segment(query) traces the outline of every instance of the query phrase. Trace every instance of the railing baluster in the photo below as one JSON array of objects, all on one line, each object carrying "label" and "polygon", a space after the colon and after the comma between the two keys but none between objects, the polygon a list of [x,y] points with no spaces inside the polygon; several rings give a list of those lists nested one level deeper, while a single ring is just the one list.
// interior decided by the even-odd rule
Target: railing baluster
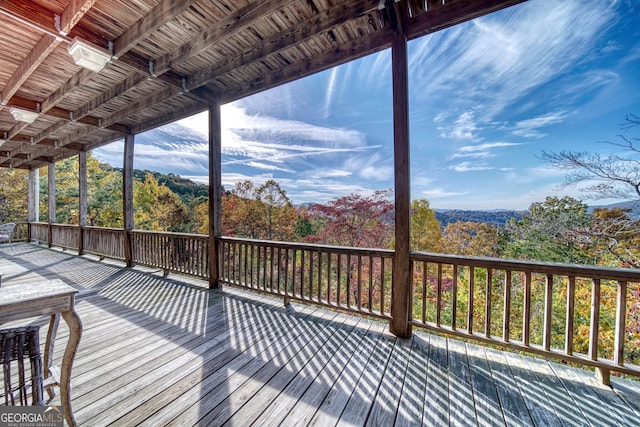
[{"label": "railing baluster", "polygon": [[492,291],[493,271],[491,268],[487,268],[486,284],[485,297],[485,336],[489,339],[491,336],[491,323]]},{"label": "railing baluster", "polygon": [[317,281],[317,299],[319,302],[322,301],[322,252],[318,251],[318,266],[317,270],[318,274]]},{"label": "railing baluster", "polygon": [[373,256],[370,255],[368,258],[369,258],[369,267],[368,290],[368,310],[371,314],[373,311],[373,302],[374,284],[374,280],[373,269],[374,263]]},{"label": "railing baluster", "polygon": [[619,366],[624,366],[624,360],[625,334],[627,303],[626,304],[627,293],[627,282],[618,281],[616,312],[616,320],[614,346],[614,352],[613,359],[615,364]]},{"label": "railing baluster", "polygon": [[545,293],[544,316],[544,325],[543,342],[543,346],[546,351],[549,351],[551,346],[552,301],[553,291],[553,274],[547,274],[545,284]]},{"label": "railing baluster", "polygon": [[359,254],[357,257],[357,286],[356,284],[357,292],[357,307],[358,311],[361,311],[362,307],[362,279],[361,275],[362,271],[362,258]]},{"label": "railing baluster", "polygon": [[511,270],[505,270],[504,295],[503,325],[503,339],[506,343],[510,341],[510,324],[511,302],[511,296],[512,274]]},{"label": "railing baluster", "polygon": [[575,276],[569,276],[567,286],[566,316],[565,337],[565,352],[568,356],[573,354],[574,317],[575,307]]},{"label": "railing baluster", "polygon": [[426,262],[421,262],[422,268],[422,323],[426,323],[427,320],[426,315],[426,306],[427,300],[426,296],[428,287],[427,285],[428,281],[428,273],[427,275],[428,263]]},{"label": "railing baluster", "polygon": [[351,254],[347,254],[346,258],[347,260],[346,282],[346,305],[348,308],[352,308],[351,297]]},{"label": "railing baluster", "polygon": [[380,269],[380,314],[384,314],[385,312],[385,297],[384,299],[385,293],[385,258],[381,256],[380,260],[381,264]]},{"label": "railing baluster", "polygon": [[457,329],[457,297],[458,275],[458,267],[457,263],[452,265],[453,270],[452,275],[453,275],[452,282],[452,324],[451,326],[454,331]]},{"label": "railing baluster", "polygon": [[525,279],[523,301],[523,345],[527,347],[530,345],[530,333],[531,311],[531,295],[532,273],[529,271],[525,271]]},{"label": "railing baluster", "polygon": [[300,274],[300,297],[305,299],[304,296],[304,282],[305,284],[304,278],[304,274],[305,254],[305,250],[301,250]]},{"label": "railing baluster", "polygon": [[442,289],[442,263],[438,263],[437,266],[436,301],[436,324],[439,328],[441,324],[441,311]]},{"label": "railing baluster", "polygon": [[326,297],[327,299],[327,303],[331,303],[331,263],[333,255],[330,251],[327,255],[327,292]]},{"label": "railing baluster", "polygon": [[588,355],[591,360],[598,360],[598,347],[599,329],[600,307],[600,292],[601,282],[599,278],[593,279],[592,292],[591,314],[589,351]]},{"label": "railing baluster", "polygon": [[341,253],[337,253],[337,282],[336,280],[337,286],[337,291],[336,300],[337,306],[341,307],[341,269],[342,255]]},{"label": "railing baluster", "polygon": [[472,334],[473,332],[474,305],[474,291],[475,273],[475,269],[472,265],[469,268],[469,284],[468,288],[469,288],[468,302],[467,325],[467,333]]}]

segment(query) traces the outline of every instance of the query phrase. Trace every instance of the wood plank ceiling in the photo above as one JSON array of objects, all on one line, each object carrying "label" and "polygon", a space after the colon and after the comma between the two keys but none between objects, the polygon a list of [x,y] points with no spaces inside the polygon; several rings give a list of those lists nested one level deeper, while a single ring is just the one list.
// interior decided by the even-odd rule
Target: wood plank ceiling
[{"label": "wood plank ceiling", "polygon": [[[403,33],[409,40],[518,3],[524,0],[149,0],[0,0],[0,167],[36,168],[115,141],[127,134],[136,134],[205,110],[214,102],[227,103],[389,47],[394,35]],[[75,64],[67,49],[76,38],[110,51],[112,59],[100,72],[94,72]],[[16,108],[39,113],[33,123],[17,121],[11,112]]]}]

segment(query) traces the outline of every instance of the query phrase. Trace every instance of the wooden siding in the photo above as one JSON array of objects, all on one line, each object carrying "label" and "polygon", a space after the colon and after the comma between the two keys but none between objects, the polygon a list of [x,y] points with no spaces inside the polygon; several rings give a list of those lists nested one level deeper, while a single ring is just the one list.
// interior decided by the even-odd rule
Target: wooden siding
[{"label": "wooden siding", "polygon": [[[635,426],[640,418],[640,383],[613,376],[612,388],[599,385],[591,372],[561,364],[492,349],[421,332],[406,340],[389,335],[385,323],[300,304],[284,307],[280,299],[227,287],[209,291],[207,282],[144,268],[123,268],[120,262],[102,262],[31,244],[16,244],[13,249],[0,247],[0,271],[3,275],[2,286],[17,286],[32,279],[59,278],[78,289],[77,307],[85,328],[72,375],[74,411],[80,425],[92,426],[121,425],[358,425],[536,425],[541,426],[604,425]],[[56,360],[68,334],[62,326],[58,334]],[[31,322],[44,326],[48,319],[34,317]]]}]

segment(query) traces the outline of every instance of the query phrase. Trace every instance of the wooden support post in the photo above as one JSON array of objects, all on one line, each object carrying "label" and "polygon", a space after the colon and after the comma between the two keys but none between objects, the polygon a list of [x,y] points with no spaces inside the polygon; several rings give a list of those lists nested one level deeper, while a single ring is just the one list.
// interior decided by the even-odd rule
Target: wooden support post
[{"label": "wooden support post", "polygon": [[132,248],[130,231],[134,229],[133,204],[133,168],[134,146],[135,139],[134,135],[128,134],[125,138],[123,169],[123,208],[124,230],[124,256],[126,265],[129,267],[133,265],[132,256]]},{"label": "wooden support post", "polygon": [[79,227],[78,248],[78,252],[81,256],[84,252],[83,243],[84,243],[83,236],[83,232],[84,228],[87,224],[87,212],[88,208],[87,197],[88,190],[87,185],[87,161],[86,152],[82,151],[78,153],[79,179]]},{"label": "wooden support post", "polygon": [[53,234],[52,236],[53,225],[56,221],[56,188],[55,167],[55,163],[48,163],[48,246],[51,247],[53,242]]},{"label": "wooden support post", "polygon": [[209,200],[208,204],[209,218],[209,227],[208,231],[209,239],[209,289],[219,288],[220,259],[219,250],[216,238],[220,236],[222,228],[221,202],[222,192],[221,169],[221,118],[220,103],[209,106]]},{"label": "wooden support post", "polygon": [[30,169],[29,172],[28,201],[28,218],[29,222],[39,222],[39,169]]},{"label": "wooden support post", "polygon": [[394,114],[394,165],[395,187],[395,255],[393,267],[393,280],[390,331],[394,334],[401,337],[410,337],[412,333],[411,323],[412,293],[410,250],[410,196],[409,147],[408,84],[407,42],[406,35],[400,31],[393,40],[392,45],[393,102]]}]

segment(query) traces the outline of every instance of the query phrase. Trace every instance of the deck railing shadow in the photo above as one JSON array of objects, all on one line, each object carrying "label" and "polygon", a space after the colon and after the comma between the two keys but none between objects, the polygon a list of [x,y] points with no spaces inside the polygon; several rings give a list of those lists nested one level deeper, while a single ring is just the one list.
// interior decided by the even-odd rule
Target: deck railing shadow
[{"label": "deck railing shadow", "polygon": [[[59,269],[68,255],[45,249],[33,250],[33,245],[21,245],[19,253],[8,262],[22,262],[23,267],[39,270],[42,277],[57,277],[80,289],[77,309],[92,323],[85,323],[85,332],[73,371],[74,405],[78,419],[100,424],[115,423],[122,425],[144,421],[150,426],[200,422],[219,425],[242,409],[242,421],[259,421],[261,425],[277,424],[286,418],[311,422],[379,420],[389,419],[439,424],[453,417],[485,419],[499,423],[522,414],[505,406],[504,396],[528,395],[525,410],[542,420],[558,417],[571,426],[578,404],[561,391],[589,389],[581,377],[565,375],[557,388],[544,385],[558,381],[549,367],[539,372],[519,355],[509,359],[523,361],[517,366],[488,349],[431,335],[417,334],[410,340],[402,340],[384,333],[385,325],[368,319],[321,310],[307,305],[283,306],[269,297],[206,289],[181,278],[114,266],[84,258],[73,258],[83,267]],[[587,402],[580,402],[583,419],[607,421],[598,410],[602,397],[597,390],[585,394]],[[620,411],[614,416],[624,425],[637,419]],[[56,262],[33,262],[34,257],[41,260],[43,252],[55,255]],[[94,270],[101,273],[84,288],[82,276],[92,278]],[[140,368],[146,373],[136,381],[131,381]],[[58,339],[67,338],[63,325]],[[145,396],[141,400],[131,398],[131,394]],[[508,371],[516,376],[510,381]]]}]

